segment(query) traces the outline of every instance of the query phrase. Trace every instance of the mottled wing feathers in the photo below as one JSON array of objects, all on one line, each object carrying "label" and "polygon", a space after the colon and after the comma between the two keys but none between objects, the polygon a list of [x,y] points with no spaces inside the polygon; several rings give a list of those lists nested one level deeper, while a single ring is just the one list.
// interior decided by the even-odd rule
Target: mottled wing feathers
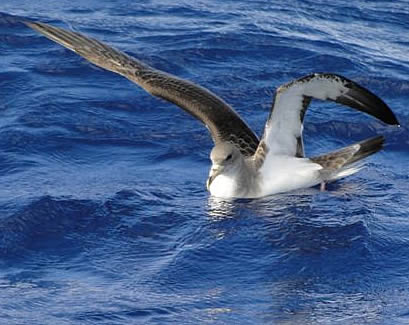
[{"label": "mottled wing feathers", "polygon": [[76,32],[69,31],[46,24],[34,22],[25,22],[28,26],[41,33],[50,39],[73,51],[98,66],[119,74],[134,82],[153,95],[174,103],[195,117],[207,126],[215,143],[226,141],[231,142],[237,146],[244,156],[253,156],[257,167],[261,167],[267,159],[276,155],[283,155],[295,157],[304,157],[302,134],[304,116],[312,98],[323,100],[331,100],[354,108],[374,116],[389,124],[398,124],[397,119],[387,105],[378,97],[359,85],[343,77],[332,74],[313,74],[283,85],[277,89],[269,118],[266,124],[263,137],[261,143],[254,133],[230,106],[217,96],[202,87],[155,69],[128,55],[101,42]]},{"label": "mottled wing feathers", "polygon": [[367,139],[346,147],[326,154],[311,158],[310,160],[322,166],[323,168],[321,172],[327,179],[337,178],[337,175],[344,169],[349,167],[355,163],[377,152],[383,148],[384,140],[385,140],[383,136],[377,136]]},{"label": "mottled wing feathers", "polygon": [[155,69],[124,53],[101,42],[76,32],[69,31],[46,24],[35,22],[26,22],[27,25],[52,40],[75,52],[94,64],[105,69],[119,74],[134,82],[153,95],[173,103],[180,107],[198,119],[207,126],[215,143],[223,141],[229,141],[235,144],[246,157],[254,154],[260,141],[255,134],[230,106],[217,96],[202,87]]}]

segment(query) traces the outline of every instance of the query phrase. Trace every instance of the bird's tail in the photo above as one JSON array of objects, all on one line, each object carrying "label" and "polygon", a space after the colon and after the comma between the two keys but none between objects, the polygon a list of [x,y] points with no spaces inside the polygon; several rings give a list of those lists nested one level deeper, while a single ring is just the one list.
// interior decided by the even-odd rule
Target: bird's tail
[{"label": "bird's tail", "polygon": [[374,136],[376,137],[369,138],[354,144],[332,152],[319,156],[311,158],[312,161],[322,166],[323,168],[321,172],[324,181],[331,181],[351,175],[362,169],[363,165],[358,163],[358,162],[382,149],[384,144],[384,136]]}]

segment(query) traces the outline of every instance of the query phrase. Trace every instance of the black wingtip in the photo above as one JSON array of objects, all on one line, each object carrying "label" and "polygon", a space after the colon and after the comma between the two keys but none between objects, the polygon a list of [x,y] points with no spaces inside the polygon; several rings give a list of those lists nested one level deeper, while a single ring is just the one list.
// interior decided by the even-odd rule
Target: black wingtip
[{"label": "black wingtip", "polygon": [[370,91],[354,82],[343,77],[342,77],[346,83],[346,87],[350,89],[344,94],[340,96],[336,99],[336,102],[345,105],[355,108],[358,110],[365,112],[379,119],[387,124],[394,125],[401,125],[395,115],[386,103],[376,95]]},{"label": "black wingtip", "polygon": [[34,21],[25,20],[21,22],[25,23],[24,24],[31,28],[34,28],[38,23]]},{"label": "black wingtip", "polygon": [[28,27],[40,33],[41,34],[45,34],[42,32],[43,28],[43,27],[41,23],[32,21],[26,21],[28,20],[22,22]]},{"label": "black wingtip", "polygon": [[348,165],[365,158],[379,151],[384,147],[385,141],[385,137],[381,135],[379,135],[374,137],[363,140],[357,143],[361,146],[360,147],[359,151],[354,154],[354,155],[348,163]]},{"label": "black wingtip", "polygon": [[32,29],[37,31],[41,33],[43,32],[41,32],[45,24],[39,22],[31,21],[23,21],[24,24]]}]

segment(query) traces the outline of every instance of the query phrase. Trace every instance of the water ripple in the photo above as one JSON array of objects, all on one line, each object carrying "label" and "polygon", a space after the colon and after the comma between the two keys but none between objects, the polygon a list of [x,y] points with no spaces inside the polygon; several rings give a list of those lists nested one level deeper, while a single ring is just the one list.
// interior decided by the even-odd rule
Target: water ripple
[{"label": "water ripple", "polygon": [[370,158],[361,173],[330,185],[324,194],[316,188],[254,200],[221,200],[209,197],[205,186],[212,143],[204,127],[177,108],[147,94],[119,76],[97,69],[71,52],[30,31],[14,17],[0,13],[0,46],[3,54],[0,75],[0,181],[0,322],[10,324],[96,324],[154,323],[159,324],[335,324],[406,324],[408,320],[408,241],[407,202],[409,198],[407,157],[408,147],[408,64],[406,34],[409,13],[406,2],[352,2],[296,1],[289,6],[281,1],[180,1],[176,3],[160,0],[141,3],[128,0],[74,3],[66,0],[46,3],[24,0],[0,4],[0,11],[48,22],[93,35],[156,67],[202,84],[224,98],[261,134],[276,86],[311,72],[326,71],[344,74],[381,96],[397,114],[402,125],[399,130],[332,103],[313,102],[306,118],[305,139],[308,154],[319,154],[381,133],[387,137],[385,150]]}]

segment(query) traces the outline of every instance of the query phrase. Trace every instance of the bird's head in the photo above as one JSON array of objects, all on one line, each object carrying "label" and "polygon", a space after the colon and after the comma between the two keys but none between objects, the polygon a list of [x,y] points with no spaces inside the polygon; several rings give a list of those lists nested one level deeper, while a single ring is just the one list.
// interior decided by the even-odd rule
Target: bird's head
[{"label": "bird's head", "polygon": [[236,168],[241,157],[241,154],[238,148],[229,142],[223,142],[215,145],[211,152],[210,157],[212,164],[206,186],[207,186],[208,191],[211,184],[218,175],[222,174],[228,174]]}]

